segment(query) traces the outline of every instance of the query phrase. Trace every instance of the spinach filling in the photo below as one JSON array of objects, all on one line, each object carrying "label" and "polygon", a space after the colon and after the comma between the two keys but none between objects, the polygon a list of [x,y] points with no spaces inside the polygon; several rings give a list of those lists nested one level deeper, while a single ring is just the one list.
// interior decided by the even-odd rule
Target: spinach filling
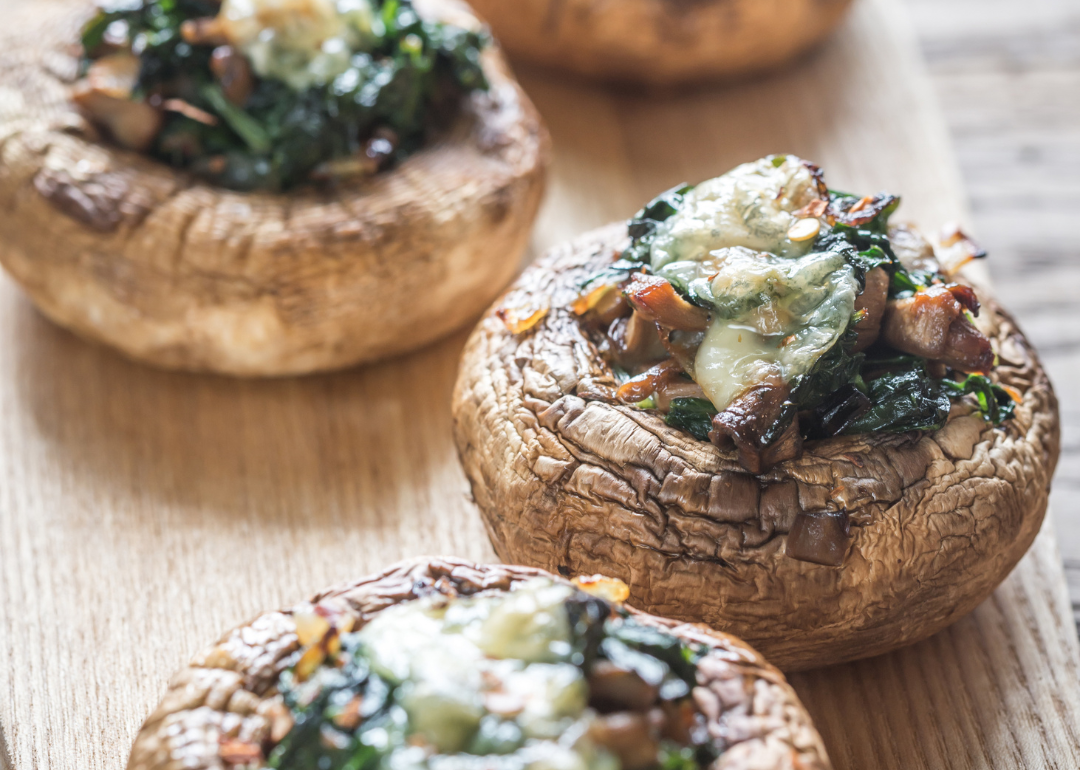
[{"label": "spinach filling", "polygon": [[[358,0],[348,3],[312,2],[330,9],[353,8],[348,24],[342,21],[350,46],[334,39],[336,56],[329,71],[322,60],[300,88],[293,75],[309,63],[294,51],[264,53],[261,60],[275,65],[271,75],[261,77],[238,43],[221,34],[196,32],[212,26],[225,11],[221,1],[207,0],[114,0],[87,24],[82,35],[84,75],[117,54],[138,56],[138,71],[127,97],[159,111],[160,128],[144,150],[155,158],[235,190],[285,190],[310,181],[332,181],[375,173],[416,152],[434,132],[447,125],[468,93],[488,88],[479,57],[487,41],[484,34],[420,19],[410,0]],[[247,84],[236,87],[238,77]]]},{"label": "spinach filling", "polygon": [[[294,721],[290,732],[267,752],[268,766],[285,770],[370,770],[394,768],[529,770],[568,765],[588,770],[698,770],[711,764],[719,754],[690,696],[704,649],[634,620],[624,609],[597,597],[538,578],[522,587],[535,614],[532,620],[510,613],[514,628],[505,638],[478,641],[487,654],[480,662],[463,660],[460,667],[483,671],[476,679],[503,696],[499,706],[471,705],[468,692],[447,692],[448,679],[434,687],[415,671],[403,677],[388,667],[379,641],[361,632],[341,634],[330,642],[337,651],[304,676],[299,665],[283,673],[278,686]],[[418,625],[416,634],[433,633],[437,643],[458,644],[457,633],[476,640],[477,615],[501,613],[496,597],[493,609],[467,598],[451,600],[441,631]],[[534,668],[544,673],[526,699],[528,705],[517,715],[504,703]],[[536,708],[529,698],[559,704],[558,718],[536,725]],[[639,734],[626,736],[627,716],[642,722]],[[537,647],[521,629],[536,635],[550,634],[546,646]],[[624,729],[611,731],[604,724],[614,714]],[[552,634],[541,626],[553,620],[560,630]],[[440,613],[439,601],[423,611]],[[500,657],[518,649],[523,658]],[[402,641],[404,647],[415,643],[415,635]]]},{"label": "spinach filling", "polygon": [[[843,434],[932,430],[944,426],[953,401],[972,395],[981,413],[996,426],[1013,416],[1015,398],[982,374],[960,374],[953,380],[940,371],[932,375],[928,359],[900,354],[881,342],[866,352],[854,352],[856,337],[852,328],[862,315],[856,310],[844,335],[818,360],[811,370],[792,381],[789,400],[766,439],[778,436],[798,413],[801,433],[808,440]],[[858,224],[836,223],[823,227],[813,243],[812,251],[839,253],[851,267],[862,289],[869,271],[882,267],[889,276],[888,300],[908,298],[934,284],[946,283],[948,278],[933,272],[906,268],[896,256],[888,234],[889,218],[901,202],[894,196],[882,195],[865,198],[829,189],[827,211],[845,213],[860,205],[867,210],[863,216],[851,216]],[[638,212],[629,224],[630,245],[611,266],[582,283],[585,287],[628,280],[634,273],[651,273],[650,253],[660,225],[678,214],[693,186],[682,184],[660,195]],[[706,398],[673,398],[665,414],[667,424],[686,431],[699,440],[709,440],[717,407]],[[685,283],[674,276],[664,275],[684,301],[716,313],[715,303],[703,295],[699,281]],[[641,403],[647,408],[656,402],[651,398]]]}]

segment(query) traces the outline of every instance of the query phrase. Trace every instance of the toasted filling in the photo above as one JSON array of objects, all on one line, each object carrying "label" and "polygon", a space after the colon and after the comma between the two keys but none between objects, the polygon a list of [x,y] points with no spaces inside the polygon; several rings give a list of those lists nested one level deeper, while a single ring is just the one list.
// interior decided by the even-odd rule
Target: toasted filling
[{"label": "toasted filling", "polygon": [[323,184],[375,174],[421,148],[431,133],[447,127],[469,93],[488,87],[480,61],[486,33],[422,19],[407,0],[109,0],[83,30],[82,77],[72,91],[73,100],[110,140],[124,148],[145,153],[229,188],[279,190],[310,182]]},{"label": "toasted filling", "polygon": [[671,262],[656,273],[676,285],[689,285],[695,298],[708,304],[712,319],[688,371],[717,409],[724,409],[751,386],[773,382],[789,382],[810,372],[821,356],[834,346],[848,327],[860,288],[853,269],[840,254],[832,252],[814,253],[801,257],[786,258],[737,246],[710,251],[698,262]]},{"label": "toasted filling", "polygon": [[617,400],[665,414],[668,423],[723,448],[734,447],[745,470],[762,474],[779,462],[799,457],[803,441],[850,433],[927,430],[942,427],[956,399],[966,398],[996,424],[1010,417],[1017,396],[987,379],[996,362],[991,344],[972,322],[980,307],[973,289],[951,281],[958,265],[984,254],[961,233],[952,237],[939,262],[932,247],[912,228],[888,225],[899,199],[885,194],[861,197],[827,190],[820,170],[796,156],[765,157],[693,188],[679,187],[652,201],[630,224],[631,245],[612,266],[590,279],[573,307],[617,376]]},{"label": "toasted filling", "polygon": [[643,770],[676,765],[681,770],[691,770],[716,758],[702,717],[692,705],[695,663],[704,651],[683,645],[677,638],[640,624],[608,602],[546,578],[537,578],[510,592],[490,592],[452,599],[437,594],[385,609],[358,632],[335,637],[329,626],[315,644],[340,649],[312,670],[305,669],[310,646],[296,667],[282,677],[281,688],[295,720],[293,728],[268,755],[271,767],[366,770],[407,768],[526,770]]}]

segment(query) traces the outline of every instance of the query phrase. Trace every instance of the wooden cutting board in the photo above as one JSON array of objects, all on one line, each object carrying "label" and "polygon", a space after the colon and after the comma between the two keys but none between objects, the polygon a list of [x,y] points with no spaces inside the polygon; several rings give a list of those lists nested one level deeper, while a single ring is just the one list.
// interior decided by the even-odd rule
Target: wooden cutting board
[{"label": "wooden cutting board", "polygon": [[[415,355],[356,371],[297,380],[249,382],[157,372],[86,344],[42,321],[8,279],[0,279],[0,651],[0,765],[12,770],[122,769],[133,734],[162,693],[171,671],[222,632],[262,610],[288,605],[322,588],[411,555],[443,553],[481,560],[494,560],[451,444],[448,401],[464,333]],[[653,194],[684,180],[702,180],[769,152],[792,151],[823,164],[833,185],[845,189],[904,193],[902,215],[930,227],[967,216],[953,157],[904,14],[889,0],[864,0],[829,47],[780,76],[673,97],[609,92],[525,73],[524,81],[549,122],[557,146],[549,197],[535,234],[534,252],[590,228],[632,213]],[[1051,525],[1007,582],[977,612],[927,642],[889,656],[796,676],[795,685],[814,714],[838,769],[1080,768],[1080,657]]]}]

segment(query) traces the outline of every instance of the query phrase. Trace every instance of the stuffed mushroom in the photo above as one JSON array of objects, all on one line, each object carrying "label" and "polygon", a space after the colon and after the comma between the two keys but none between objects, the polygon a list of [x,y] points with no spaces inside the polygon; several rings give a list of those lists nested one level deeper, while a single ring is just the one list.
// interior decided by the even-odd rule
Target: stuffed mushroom
[{"label": "stuffed mushroom", "polygon": [[464,467],[500,558],[569,574],[604,572],[629,584],[632,604],[653,613],[706,623],[746,639],[782,668],[794,670],[878,654],[924,638],[971,610],[1008,574],[1038,533],[1059,448],[1057,403],[1037,356],[1012,320],[997,304],[962,281],[961,266],[985,253],[956,229],[935,249],[912,226],[889,223],[900,199],[888,194],[861,196],[829,190],[818,167],[793,156],[770,156],[694,187],[682,186],[655,199],[629,223],[604,228],[554,251],[527,272],[481,323],[467,345],[454,397],[454,431]]},{"label": "stuffed mushroom", "polygon": [[344,367],[420,347],[475,317],[516,273],[541,196],[549,143],[538,114],[512,77],[490,36],[462,2],[443,0],[113,0],[97,10],[78,0],[26,4],[4,34],[3,83],[0,260],[43,312],[62,326],[157,366],[255,376],[296,374]]},{"label": "stuffed mushroom", "polygon": [[624,607],[625,585],[600,577],[570,581],[528,568],[475,565],[448,559],[421,559],[326,593],[290,610],[267,614],[232,632],[175,676],[163,701],[140,729],[127,770],[274,768],[300,770],[453,769],[692,770],[706,766],[728,770],[827,770],[830,765],[820,739],[797,697],[780,673],[739,640],[706,629],[656,618]]},{"label": "stuffed mushroom", "polygon": [[486,19],[511,54],[524,60],[579,75],[615,81],[663,86],[750,73],[776,67],[810,48],[834,28],[850,4],[850,0],[513,0],[473,0],[474,7]]}]

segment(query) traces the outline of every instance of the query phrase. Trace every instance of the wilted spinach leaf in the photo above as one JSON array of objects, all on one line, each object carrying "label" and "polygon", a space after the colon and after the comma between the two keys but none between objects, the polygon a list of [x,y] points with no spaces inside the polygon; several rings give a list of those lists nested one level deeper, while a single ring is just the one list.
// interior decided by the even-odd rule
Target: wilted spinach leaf
[{"label": "wilted spinach leaf", "polygon": [[113,0],[83,29],[84,69],[102,52],[107,28],[116,21],[126,25],[128,41],[140,57],[141,69],[133,97],[157,100],[180,99],[220,120],[211,126],[174,111],[165,112],[165,124],[150,152],[159,159],[234,189],[285,189],[309,181],[313,170],[326,161],[357,156],[384,133],[394,136],[385,161],[396,162],[419,149],[433,129],[449,121],[467,93],[488,88],[479,57],[488,40],[485,34],[420,19],[409,0],[370,0],[379,20],[364,51],[353,54],[350,68],[328,83],[298,91],[273,78],[256,78],[252,91],[244,104],[233,104],[224,98],[209,65],[214,46],[185,43],[179,29],[185,20],[216,16],[221,4],[212,0]]},{"label": "wilted spinach leaf", "polygon": [[942,385],[952,398],[959,398],[965,395],[974,395],[977,400],[980,410],[993,425],[998,425],[1012,417],[1015,409],[1016,403],[1007,391],[991,382],[986,376],[979,374],[970,374],[962,382],[956,382],[949,380],[943,380]]},{"label": "wilted spinach leaf", "polygon": [[712,427],[712,418],[717,414],[717,410],[710,400],[698,398],[677,398],[672,400],[670,410],[666,417],[666,423],[670,426],[685,430],[700,441],[709,441],[708,435]]},{"label": "wilted spinach leaf", "polygon": [[866,413],[848,426],[843,432],[849,434],[876,432],[901,432],[915,430],[934,430],[943,426],[949,414],[951,402],[938,381],[930,377],[923,361],[919,361],[899,371],[882,374],[867,383],[867,391],[872,405]]},{"label": "wilted spinach leaf", "polygon": [[268,766],[281,770],[307,770],[314,767],[323,770],[369,770],[377,765],[383,752],[363,741],[362,735],[366,730],[379,728],[387,721],[392,702],[393,687],[370,669],[357,634],[342,636],[342,648],[337,657],[336,665],[321,665],[307,680],[297,680],[291,670],[283,673],[279,683],[285,702],[292,712],[294,725],[269,756]]},{"label": "wilted spinach leaf", "polygon": [[659,224],[674,216],[684,203],[685,195],[694,189],[693,186],[684,184],[671,189],[658,196],[637,213],[629,224],[628,233],[632,239],[631,245],[623,254],[623,259],[638,262],[649,262],[651,245],[655,235],[656,229]]},{"label": "wilted spinach leaf", "polygon": [[850,323],[848,328],[835,345],[822,355],[807,374],[796,377],[792,384],[792,399],[800,410],[813,409],[829,396],[858,377],[865,357],[862,353],[853,353],[852,350],[857,340],[857,335]]}]

